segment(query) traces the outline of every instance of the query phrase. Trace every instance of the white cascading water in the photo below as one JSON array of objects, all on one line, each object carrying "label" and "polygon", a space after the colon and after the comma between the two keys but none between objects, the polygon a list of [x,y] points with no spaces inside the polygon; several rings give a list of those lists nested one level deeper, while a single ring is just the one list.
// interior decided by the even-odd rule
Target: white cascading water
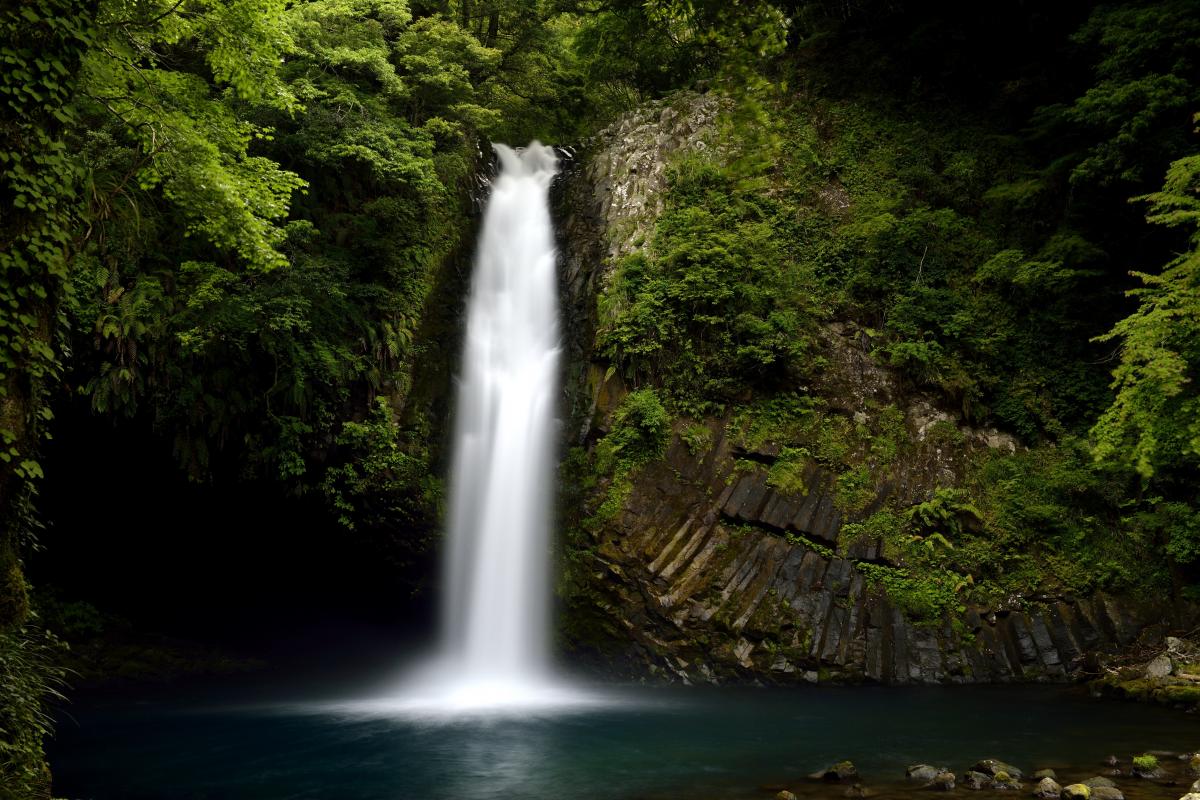
[{"label": "white cascading water", "polygon": [[447,666],[468,691],[482,696],[523,694],[545,684],[548,676],[549,516],[555,483],[554,466],[559,386],[558,283],[553,229],[549,209],[549,188],[558,164],[553,149],[535,142],[520,150],[494,144],[501,165],[485,209],[468,306],[466,337],[459,388],[450,493],[444,627]]},{"label": "white cascading water", "polygon": [[530,709],[600,702],[596,695],[579,691],[554,678],[549,655],[550,602],[549,535],[551,501],[555,492],[555,455],[558,425],[560,335],[558,321],[558,286],[553,228],[549,210],[549,188],[558,167],[554,149],[535,142],[520,150],[494,144],[500,164],[484,214],[469,299],[449,491],[450,497],[441,653],[405,683],[398,696],[342,706],[346,710],[389,713],[450,714]]}]

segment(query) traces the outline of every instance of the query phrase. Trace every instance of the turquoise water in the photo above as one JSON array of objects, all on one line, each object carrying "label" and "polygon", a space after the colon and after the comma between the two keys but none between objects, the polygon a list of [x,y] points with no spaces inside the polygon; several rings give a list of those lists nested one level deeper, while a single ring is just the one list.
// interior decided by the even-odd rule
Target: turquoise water
[{"label": "turquoise water", "polygon": [[[285,797],[330,800],[415,800],[507,798],[597,800],[770,797],[779,787],[840,798],[842,790],[810,783],[804,776],[825,764],[848,758],[857,764],[864,782],[885,795],[908,763],[927,762],[962,771],[977,759],[994,756],[1027,770],[1052,765],[1067,777],[1099,774],[1105,755],[1200,748],[1200,721],[1171,710],[1092,699],[1077,691],[1050,687],[870,688],[710,689],[631,688],[610,693],[613,704],[527,716],[438,720],[352,713],[319,703],[244,704],[205,696],[184,701],[128,696],[76,703],[51,748],[57,796],[103,800],[277,800]],[[1153,796],[1143,781],[1126,795]],[[1162,797],[1178,797],[1182,790],[1157,790]]]}]

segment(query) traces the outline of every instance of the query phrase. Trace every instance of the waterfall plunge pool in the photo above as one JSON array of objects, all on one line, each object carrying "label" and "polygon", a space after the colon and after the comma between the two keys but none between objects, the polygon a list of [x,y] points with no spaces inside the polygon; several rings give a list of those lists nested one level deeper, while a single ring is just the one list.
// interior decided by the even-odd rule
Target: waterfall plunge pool
[{"label": "waterfall plunge pool", "polygon": [[[979,758],[999,758],[1025,770],[1055,767],[1062,783],[1105,773],[1102,761],[1110,752],[1123,760],[1147,750],[1193,750],[1200,746],[1200,724],[1194,717],[1162,708],[1095,700],[1076,689],[1041,686],[922,688],[627,688],[596,691],[588,704],[516,714],[425,715],[389,706],[389,701],[242,705],[227,697],[110,696],[79,702],[61,722],[51,752],[56,797],[116,800],[280,800],[284,798],[359,800],[519,799],[524,800],[682,800],[686,798],[771,798],[783,786],[801,796],[842,798],[845,788],[807,780],[809,773],[841,759],[853,760],[875,797],[914,796],[902,783],[905,765],[921,762],[947,766],[960,775]],[[1173,800],[1186,792],[1183,764],[1168,763],[1183,783],[1171,789],[1128,777],[1115,780],[1130,800]],[[986,798],[1028,796],[1032,783],[1020,792],[954,790],[951,794]]]}]

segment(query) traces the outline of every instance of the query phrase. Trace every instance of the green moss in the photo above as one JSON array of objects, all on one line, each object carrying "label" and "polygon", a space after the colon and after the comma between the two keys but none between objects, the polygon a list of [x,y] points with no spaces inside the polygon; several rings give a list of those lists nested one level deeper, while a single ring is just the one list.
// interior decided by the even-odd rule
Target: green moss
[{"label": "green moss", "polygon": [[712,431],[706,425],[699,423],[692,423],[685,426],[680,433],[680,437],[693,457],[699,457],[708,453],[713,445]]},{"label": "green moss", "polygon": [[767,484],[783,492],[794,495],[807,495],[808,487],[805,482],[806,472],[811,463],[811,456],[808,450],[802,447],[783,447],[777,457],[768,470],[767,479]]},{"label": "green moss", "polygon": [[1141,771],[1152,772],[1158,768],[1158,759],[1154,755],[1148,754],[1136,756],[1132,759],[1134,768]]}]

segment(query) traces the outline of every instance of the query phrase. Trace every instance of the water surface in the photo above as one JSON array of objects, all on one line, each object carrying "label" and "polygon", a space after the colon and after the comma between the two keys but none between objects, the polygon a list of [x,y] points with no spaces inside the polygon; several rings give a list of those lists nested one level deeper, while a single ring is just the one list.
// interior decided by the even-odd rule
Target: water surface
[{"label": "water surface", "polygon": [[[1078,691],[1053,687],[878,688],[800,689],[625,689],[608,696],[614,703],[512,716],[421,717],[322,703],[251,704],[202,696],[186,700],[129,696],[78,703],[61,726],[51,753],[58,796],[104,800],[214,799],[435,800],[442,798],[522,798],[526,800],[680,800],[684,798],[768,798],[783,785],[798,793],[841,798],[844,789],[807,781],[806,774],[833,761],[850,758],[879,797],[899,793],[894,784],[906,765],[919,761],[948,766],[959,773],[980,757],[998,757],[1026,770],[1050,765],[1070,780],[1102,773],[1101,760],[1111,752],[1121,757],[1148,750],[1186,750],[1200,748],[1200,726],[1194,716],[1165,709],[1091,699]],[[1176,798],[1185,791],[1117,778],[1129,798]],[[1000,792],[972,793],[961,790],[955,794],[1000,797]]]}]

